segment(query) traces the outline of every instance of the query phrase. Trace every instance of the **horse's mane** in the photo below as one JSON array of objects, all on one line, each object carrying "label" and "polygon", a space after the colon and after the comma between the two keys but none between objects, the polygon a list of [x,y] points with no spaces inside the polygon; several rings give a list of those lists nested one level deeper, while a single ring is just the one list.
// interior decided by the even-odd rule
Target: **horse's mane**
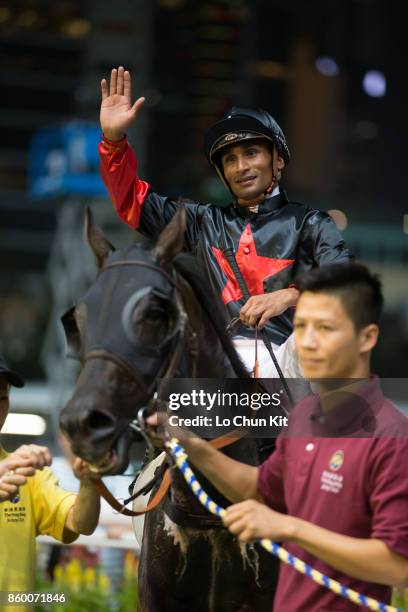
[{"label": "horse's mane", "polygon": [[226,318],[218,297],[211,290],[211,295],[209,295],[209,284],[204,271],[200,268],[197,258],[185,253],[181,253],[174,259],[174,265],[178,273],[189,283],[192,288],[217,335],[232,366],[237,377],[242,378],[250,378],[250,374],[244,365],[233,345],[232,341],[226,330],[227,322]]}]

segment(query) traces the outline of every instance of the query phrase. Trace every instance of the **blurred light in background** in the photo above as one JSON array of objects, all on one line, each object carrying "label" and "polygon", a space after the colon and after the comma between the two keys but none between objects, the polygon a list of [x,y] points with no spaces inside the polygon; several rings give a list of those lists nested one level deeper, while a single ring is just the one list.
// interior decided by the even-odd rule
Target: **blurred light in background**
[{"label": "blurred light in background", "polygon": [[154,88],[150,88],[143,91],[142,91],[140,95],[144,96],[146,98],[145,102],[145,106],[148,107],[152,107],[157,106],[160,102],[162,98],[162,95],[160,91]]},{"label": "blurred light in background", "polygon": [[172,10],[173,9],[177,9],[181,7],[185,4],[185,0],[160,0],[159,3],[160,7],[165,8],[163,9],[168,9]]},{"label": "blurred light in background", "polygon": [[94,93],[92,88],[89,85],[85,84],[80,84],[73,92],[73,96],[76,102],[81,103],[87,102],[92,99]]},{"label": "blurred light in background", "polygon": [[46,427],[46,422],[44,418],[38,415],[23,413],[9,413],[2,429],[2,434],[24,435],[37,436],[44,434]]},{"label": "blurred light in background", "polygon": [[257,61],[255,65],[255,73],[258,77],[276,79],[283,79],[288,77],[288,70],[286,66],[282,63],[276,61],[267,60],[263,61]]},{"label": "blurred light in background", "polygon": [[5,23],[9,18],[11,14],[11,12],[9,8],[7,7],[0,7],[0,24],[3,23]]},{"label": "blurred light in background", "polygon": [[348,222],[348,221],[347,217],[343,211],[336,209],[332,209],[327,211],[328,213],[333,219],[335,223],[338,230],[343,231],[347,228]]},{"label": "blurred light in background", "polygon": [[408,214],[405,214],[403,217],[403,230],[405,234],[408,234]]},{"label": "blurred light in background", "polygon": [[364,76],[362,85],[365,93],[371,97],[381,97],[385,96],[386,92],[386,79],[383,73],[377,70],[371,70],[366,72]]},{"label": "blurred light in background", "polygon": [[37,12],[33,10],[25,10],[21,12],[16,21],[16,24],[21,27],[31,28],[38,22],[39,16]]},{"label": "blurred light in background", "polygon": [[225,4],[232,6],[239,6],[243,4],[245,4],[246,0],[224,0],[225,2]]},{"label": "blurred light in background", "polygon": [[339,66],[333,58],[329,56],[318,56],[315,61],[315,66],[318,72],[325,76],[336,76],[339,72]]},{"label": "blurred light in background", "polygon": [[76,19],[72,19],[64,23],[63,28],[63,32],[68,36],[72,38],[81,38],[86,36],[89,32],[91,28],[91,24],[89,20],[85,19],[78,18]]},{"label": "blurred light in background", "polygon": [[378,136],[378,129],[376,125],[372,121],[366,120],[360,120],[355,125],[355,133],[356,137],[360,140],[375,140]]}]

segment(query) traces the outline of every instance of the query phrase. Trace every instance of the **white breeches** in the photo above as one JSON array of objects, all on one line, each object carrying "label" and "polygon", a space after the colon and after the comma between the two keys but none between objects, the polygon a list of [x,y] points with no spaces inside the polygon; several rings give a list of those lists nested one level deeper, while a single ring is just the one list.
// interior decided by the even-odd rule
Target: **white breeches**
[{"label": "white breeches", "polygon": [[[302,378],[303,376],[299,365],[294,343],[294,336],[293,332],[286,341],[281,345],[272,344],[273,350],[285,378]],[[255,340],[246,338],[241,336],[236,336],[233,340],[234,345],[242,360],[250,372],[253,371],[255,358]],[[263,342],[261,337],[258,337],[258,346],[259,378],[277,378],[278,374],[271,357]]]}]

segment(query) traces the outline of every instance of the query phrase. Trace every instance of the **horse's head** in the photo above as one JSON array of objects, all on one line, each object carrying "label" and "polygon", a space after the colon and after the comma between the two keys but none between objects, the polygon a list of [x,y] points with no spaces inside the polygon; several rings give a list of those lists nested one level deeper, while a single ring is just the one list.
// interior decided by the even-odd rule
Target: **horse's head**
[{"label": "horse's head", "polygon": [[98,278],[79,304],[64,316],[63,321],[66,332],[70,354],[79,358],[83,365],[73,395],[61,413],[61,427],[71,441],[73,451],[105,473],[118,473],[126,469],[132,433],[129,425],[135,418],[139,409],[147,404],[157,388],[158,380],[171,369],[173,373],[180,366],[179,357],[184,346],[185,315],[177,288],[177,281],[171,267],[171,262],[181,249],[186,222],[184,208],[180,210],[162,233],[152,249],[137,243],[123,250],[115,251],[100,229],[94,225],[91,213],[87,211],[86,226],[87,240],[95,255],[99,271]]}]

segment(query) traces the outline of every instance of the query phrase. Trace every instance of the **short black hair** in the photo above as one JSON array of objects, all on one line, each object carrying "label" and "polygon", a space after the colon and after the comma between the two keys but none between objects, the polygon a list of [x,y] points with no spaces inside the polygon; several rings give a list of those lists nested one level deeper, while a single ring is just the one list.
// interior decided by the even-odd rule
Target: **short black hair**
[{"label": "short black hair", "polygon": [[305,274],[297,280],[296,284],[300,292],[309,291],[313,293],[324,293],[339,296],[348,315],[354,323],[356,329],[359,330],[372,323],[379,324],[384,302],[381,282],[377,275],[371,273],[366,266],[356,263],[340,263],[323,265]]}]

